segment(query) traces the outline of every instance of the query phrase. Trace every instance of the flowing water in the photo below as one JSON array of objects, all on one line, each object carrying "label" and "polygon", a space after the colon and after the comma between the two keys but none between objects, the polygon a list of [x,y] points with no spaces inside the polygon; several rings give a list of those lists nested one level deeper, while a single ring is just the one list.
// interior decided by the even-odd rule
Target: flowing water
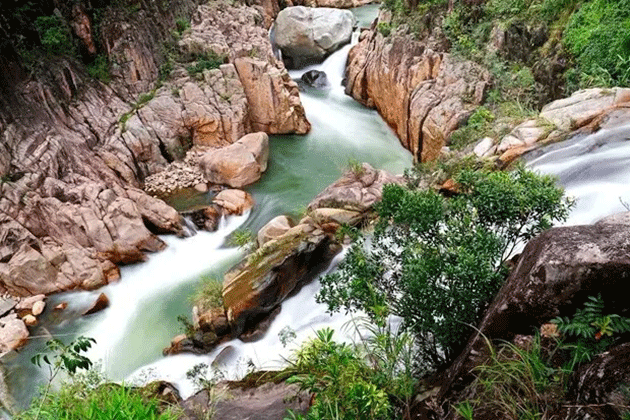
[{"label": "flowing water", "polygon": [[[234,340],[221,346],[207,356],[183,355],[163,357],[161,352],[173,336],[183,332],[176,316],[191,314],[190,297],[202,274],[221,275],[242,257],[242,252],[225,244],[225,238],[235,229],[244,227],[255,231],[278,214],[299,214],[313,197],[338,177],[350,161],[365,162],[398,174],[411,165],[411,158],[375,111],[366,109],[345,95],[340,85],[346,56],[350,47],[346,46],[319,65],[290,73],[296,79],[313,67],[325,71],[331,84],[330,88],[319,90],[306,88],[301,97],[313,129],[307,136],[272,136],[269,167],[261,180],[249,189],[257,203],[250,214],[222,221],[220,229],[215,233],[201,232],[190,238],[163,237],[169,247],[164,251],[150,256],[148,262],[122,268],[120,281],[95,292],[66,293],[49,298],[49,308],[62,301],[70,302],[68,308],[60,312],[48,310],[35,331],[33,342],[19,353],[5,356],[6,376],[12,393],[23,406],[32,397],[37,384],[45,381],[45,375],[28,362],[31,355],[42,350],[46,340],[53,336],[68,341],[80,335],[96,338],[97,343],[87,356],[100,362],[106,375],[114,380],[160,378],[176,383],[185,397],[193,391],[192,384],[185,379],[185,372],[196,364],[216,362],[230,378],[244,374],[251,364],[259,368],[278,367],[289,354],[277,335],[286,325],[296,331],[298,343],[324,325],[340,330],[348,319],[342,315],[331,316],[313,300],[320,284],[316,281],[306,286],[295,296],[283,303],[281,311],[262,340],[251,343]],[[601,131],[595,135],[578,137],[537,151],[528,157],[530,168],[557,175],[569,194],[577,197],[577,205],[568,224],[589,223],[601,217],[625,209],[619,199],[630,201],[630,125],[624,127]],[[101,291],[109,296],[111,306],[102,312],[86,317],[79,316]],[[375,16],[378,5],[355,9],[360,26],[367,26]]]},{"label": "flowing water", "polygon": [[[68,342],[80,335],[95,338],[97,342],[87,355],[94,361],[99,361],[106,375],[113,380],[160,378],[177,383],[184,396],[192,393],[192,385],[185,378],[185,372],[197,363],[212,363],[218,354],[220,367],[230,377],[242,376],[252,363],[259,368],[279,366],[290,351],[281,345],[278,332],[287,325],[295,330],[298,342],[326,324],[338,330],[348,319],[342,315],[331,316],[313,300],[320,284],[316,281],[304,287],[297,295],[286,301],[264,338],[254,343],[243,343],[236,339],[205,356],[183,355],[162,357],[162,349],[168,345],[171,338],[183,331],[177,320],[178,315],[190,316],[192,306],[189,298],[199,282],[200,274],[220,276],[243,256],[241,250],[225,245],[225,238],[237,228],[246,228],[256,231],[272,218],[280,214],[299,214],[314,196],[339,177],[350,161],[365,162],[398,174],[411,165],[412,159],[377,113],[362,106],[343,93],[341,82],[349,45],[331,55],[323,64],[312,67],[327,72],[331,87],[319,90],[307,88],[300,95],[313,130],[306,136],[273,136],[270,140],[270,159],[268,169],[259,182],[249,189],[256,201],[256,206],[249,214],[224,220],[216,233],[200,232],[187,239],[164,236],[169,248],[151,256],[147,262],[121,268],[121,281],[94,292],[77,292],[60,294],[52,297],[29,346],[18,353],[5,357],[6,376],[11,392],[21,405],[26,404],[35,392],[37,384],[46,380],[45,373],[29,363],[30,356],[44,349],[44,343],[53,336]],[[110,298],[110,307],[99,313],[84,317],[80,315],[102,291]],[[377,5],[354,10],[361,26],[367,25],[376,15]],[[63,301],[70,303],[65,311],[51,311],[51,307]],[[297,78],[309,68],[290,73]]]}]

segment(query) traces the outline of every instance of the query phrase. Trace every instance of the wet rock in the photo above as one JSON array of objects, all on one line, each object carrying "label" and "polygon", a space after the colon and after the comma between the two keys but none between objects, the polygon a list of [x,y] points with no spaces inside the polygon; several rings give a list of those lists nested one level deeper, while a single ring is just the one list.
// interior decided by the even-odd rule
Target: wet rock
[{"label": "wet rock", "polygon": [[34,303],[31,311],[32,315],[37,316],[41,315],[45,309],[46,303],[42,300]]},{"label": "wet rock", "polygon": [[259,247],[263,245],[267,242],[274,239],[278,238],[284,234],[296,224],[287,216],[282,215],[276,217],[270,221],[258,231],[257,236],[257,242]]},{"label": "wet rock", "polygon": [[103,293],[101,293],[91,306],[85,311],[83,313],[84,316],[96,313],[105,309],[109,306],[109,300],[107,296]]},{"label": "wet rock", "polygon": [[65,310],[67,308],[68,304],[68,302],[61,302],[53,308],[54,310],[58,311]]},{"label": "wet rock", "polygon": [[310,216],[320,225],[333,222],[339,225],[357,226],[364,218],[366,216],[360,212],[335,208],[318,208],[310,212]]},{"label": "wet rock", "polygon": [[42,294],[37,295],[28,297],[22,299],[15,307],[17,313],[21,315],[25,315],[31,313],[34,315],[40,315],[34,313],[35,307],[40,305],[40,302],[45,306],[44,300],[46,299],[46,296]]},{"label": "wet rock", "polygon": [[253,133],[245,136],[235,143],[226,147],[209,151],[201,158],[200,165],[208,181],[217,184],[224,184],[234,188],[239,188],[253,183],[258,180],[266,169],[269,150],[268,136],[264,133]]},{"label": "wet rock", "polygon": [[338,252],[339,248],[331,247],[331,239],[322,233],[318,235],[304,223],[290,229],[283,235],[266,243],[248,256],[246,260],[224,275],[223,301],[233,333],[237,336],[271,311],[300,285],[311,278],[328,261]]},{"label": "wet rock", "polygon": [[34,316],[30,314],[28,314],[22,318],[22,320],[26,326],[35,326],[37,323],[37,318]]},{"label": "wet rock", "polygon": [[308,207],[309,211],[318,208],[331,208],[342,209],[362,213],[371,209],[375,203],[381,199],[383,185],[389,183],[403,183],[402,177],[395,176],[383,170],[377,170],[373,168],[368,164],[364,163],[359,169],[355,171],[351,170],[344,173],[342,177],[329,186],[312,200]]},{"label": "wet rock", "polygon": [[305,84],[312,87],[319,88],[324,88],[329,86],[328,78],[325,72],[317,70],[311,70],[304,73],[301,77],[301,81]]},{"label": "wet rock", "polygon": [[244,191],[235,189],[226,189],[228,190],[223,190],[217,194],[212,202],[222,209],[222,214],[227,215],[241,215],[246,211],[250,209],[254,206],[254,199],[250,194]]},{"label": "wet rock", "polygon": [[353,29],[356,24],[356,19],[350,11],[328,8],[309,8],[301,6],[286,7],[279,13],[274,25],[275,29],[275,44],[281,49],[283,57],[290,67],[297,68],[310,64],[322,61],[325,57],[350,41]]}]

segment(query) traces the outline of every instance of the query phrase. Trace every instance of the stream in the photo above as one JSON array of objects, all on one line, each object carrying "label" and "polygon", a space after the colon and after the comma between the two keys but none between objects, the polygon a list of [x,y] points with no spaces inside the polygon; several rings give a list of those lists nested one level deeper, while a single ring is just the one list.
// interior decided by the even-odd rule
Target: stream
[{"label": "stream", "polygon": [[[331,87],[321,90],[306,88],[300,95],[313,129],[307,136],[271,136],[269,168],[260,181],[248,189],[257,201],[254,209],[246,215],[222,220],[218,232],[200,232],[189,238],[161,237],[169,245],[165,251],[150,255],[147,262],[121,268],[121,281],[92,292],[73,292],[49,297],[46,311],[37,328],[32,331],[33,340],[27,347],[4,357],[7,383],[13,396],[22,407],[29,403],[38,386],[46,380],[45,370],[37,368],[29,362],[31,356],[45,349],[45,342],[53,336],[68,342],[80,335],[96,338],[96,344],[86,356],[98,363],[110,380],[137,382],[160,378],[175,383],[185,398],[194,391],[192,383],[186,379],[186,372],[196,364],[214,362],[226,377],[233,379],[243,376],[253,366],[257,369],[280,367],[296,345],[322,327],[329,326],[340,332],[349,319],[343,314],[330,315],[313,299],[320,286],[317,280],[283,303],[281,311],[261,340],[249,343],[236,340],[223,344],[208,355],[182,355],[163,357],[162,351],[173,337],[184,331],[177,319],[178,315],[191,316],[191,297],[203,274],[220,277],[243,256],[243,251],[226,245],[226,239],[234,230],[245,228],[255,232],[271,219],[280,214],[300,215],[312,198],[339,177],[350,161],[367,162],[376,167],[399,173],[412,164],[412,158],[377,112],[366,108],[344,94],[341,82],[349,45],[332,55],[322,64],[290,73],[295,80],[311,68],[326,71]],[[567,224],[590,223],[606,215],[625,210],[619,199],[630,201],[630,125],[582,136],[537,150],[527,157],[529,168],[556,175],[568,193],[579,200]],[[110,298],[110,307],[96,314],[83,317],[82,313],[102,291]],[[353,10],[362,26],[367,26],[376,15],[378,6],[372,5]],[[298,335],[292,346],[283,346],[277,334],[288,325]],[[52,307],[61,302],[69,302],[65,311],[51,311]],[[337,256],[328,270],[334,269],[341,256]]]},{"label": "stream", "polygon": [[[248,189],[256,201],[254,209],[246,215],[222,220],[218,232],[199,232],[188,239],[161,236],[168,245],[166,250],[149,256],[148,262],[122,267],[120,281],[95,291],[63,293],[49,297],[45,313],[32,333],[32,342],[18,353],[9,354],[3,358],[9,390],[20,406],[27,406],[39,386],[46,381],[46,371],[29,363],[33,355],[44,350],[46,342],[53,336],[67,343],[81,335],[94,338],[96,343],[86,356],[99,365],[106,376],[114,381],[139,382],[154,379],[162,379],[175,383],[185,398],[194,391],[192,383],[186,379],[186,372],[197,364],[215,362],[224,377],[237,379],[254,366],[258,369],[280,367],[297,344],[325,325],[340,331],[349,319],[346,315],[326,315],[324,305],[315,304],[314,297],[320,287],[317,281],[303,287],[299,293],[283,303],[281,311],[261,340],[250,343],[234,340],[220,346],[208,355],[199,356],[186,354],[164,357],[162,351],[173,337],[185,331],[177,319],[180,314],[190,318],[192,304],[190,299],[203,274],[220,277],[244,255],[238,248],[226,246],[226,239],[235,229],[249,229],[254,233],[271,219],[280,214],[299,215],[319,192],[340,177],[351,161],[364,162],[394,173],[401,173],[412,164],[412,158],[377,112],[364,107],[345,95],[341,83],[349,44],[333,54],[323,64],[290,72],[294,80],[310,69],[326,71],[331,86],[322,90],[307,88],[300,95],[313,130],[306,136],[281,135],[270,137],[270,156],[268,169],[259,182]],[[353,9],[360,26],[368,26],[377,15],[378,4]],[[105,293],[111,302],[109,308],[89,316],[80,315],[101,293]],[[277,335],[286,325],[295,331],[297,337],[292,346],[283,347]],[[50,309],[61,302],[69,302],[64,312]],[[341,256],[330,265],[331,270]]]}]

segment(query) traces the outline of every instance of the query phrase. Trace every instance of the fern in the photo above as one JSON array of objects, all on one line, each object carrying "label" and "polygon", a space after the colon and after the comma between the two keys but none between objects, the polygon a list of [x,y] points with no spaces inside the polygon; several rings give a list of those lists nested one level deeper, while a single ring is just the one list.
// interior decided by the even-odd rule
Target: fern
[{"label": "fern", "polygon": [[595,355],[604,351],[614,343],[619,334],[630,332],[630,318],[626,318],[616,314],[605,314],[605,304],[600,293],[597,297],[589,296],[582,309],[577,310],[573,317],[558,317],[550,321],[557,325],[559,331],[567,337],[576,337],[575,343],[565,346],[572,350],[574,363],[579,363],[590,360]]}]

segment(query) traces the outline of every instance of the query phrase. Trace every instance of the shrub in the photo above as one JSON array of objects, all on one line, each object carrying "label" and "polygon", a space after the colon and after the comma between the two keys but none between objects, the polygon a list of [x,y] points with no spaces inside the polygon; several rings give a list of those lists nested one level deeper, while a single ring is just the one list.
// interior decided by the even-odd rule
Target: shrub
[{"label": "shrub", "polygon": [[[333,340],[334,330],[327,328],[317,331],[315,338],[307,342],[297,351],[289,369],[294,375],[286,382],[298,384],[301,389],[315,394],[313,403],[306,419],[311,420],[348,419],[374,420],[381,419],[401,418],[403,413],[409,414],[409,407],[413,394],[415,382],[411,375],[410,367],[413,356],[413,342],[405,332],[394,332],[381,322],[379,326],[372,326],[371,339],[358,346],[338,343]],[[293,418],[304,419],[304,417],[294,415]]]},{"label": "shrub", "polygon": [[109,69],[109,62],[107,58],[104,54],[99,54],[92,63],[88,64],[86,68],[88,73],[91,77],[99,80],[106,83],[110,81],[111,75]]},{"label": "shrub", "polygon": [[575,57],[581,73],[580,80],[580,85],[584,87],[591,85],[600,85],[602,81],[611,84],[628,83],[627,76],[627,68],[623,64],[630,59],[630,0],[593,0],[583,4],[570,18],[562,38],[563,43]]},{"label": "shrub", "polygon": [[389,36],[391,34],[392,28],[391,24],[388,22],[381,22],[383,21],[379,22],[377,28],[380,33],[385,37]]},{"label": "shrub", "polygon": [[54,14],[49,16],[39,16],[35,21],[35,26],[39,32],[41,44],[49,53],[57,55],[68,54],[73,55],[74,51],[74,47],[70,33],[60,18]]},{"label": "shrub", "polygon": [[553,221],[566,219],[571,205],[549,175],[544,177],[519,168],[512,172],[496,172],[464,170],[455,177],[460,193],[449,200],[433,190],[417,191],[398,185],[385,185],[383,198],[376,208],[380,218],[371,241],[360,241],[351,247],[338,272],[322,277],[322,290],[316,299],[327,304],[330,311],[361,309],[374,319],[390,314],[402,316],[403,324],[413,332],[421,353],[417,368],[425,372],[431,371],[452,360],[486,307],[501,285],[506,273],[503,263],[517,245],[550,227]]},{"label": "shrub", "polygon": [[216,69],[225,62],[225,57],[214,52],[215,51],[210,51],[196,57],[196,63],[192,65],[187,67],[188,74],[192,76],[200,73],[206,70]]}]

